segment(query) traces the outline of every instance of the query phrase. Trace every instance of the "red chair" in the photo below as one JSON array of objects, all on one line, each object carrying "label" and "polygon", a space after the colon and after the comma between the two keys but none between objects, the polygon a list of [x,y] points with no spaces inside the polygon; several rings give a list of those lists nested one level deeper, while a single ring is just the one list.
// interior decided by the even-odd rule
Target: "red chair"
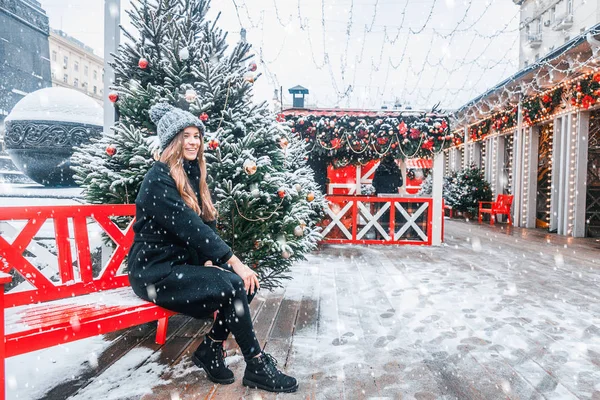
[{"label": "red chair", "polygon": [[[513,195],[506,195],[500,194],[495,202],[491,202],[479,201],[479,214],[478,218],[480,223],[482,222],[482,218],[483,214],[490,214],[490,224],[494,225],[496,215],[507,215],[508,225],[512,225],[511,214],[511,208],[513,200]],[[484,205],[488,205],[492,205],[488,208],[484,208]]]}]

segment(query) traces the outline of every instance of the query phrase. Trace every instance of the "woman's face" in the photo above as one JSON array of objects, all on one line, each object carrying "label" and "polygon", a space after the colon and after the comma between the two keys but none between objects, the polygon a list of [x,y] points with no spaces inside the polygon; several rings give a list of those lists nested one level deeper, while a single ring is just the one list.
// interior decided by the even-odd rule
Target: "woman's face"
[{"label": "woman's face", "polygon": [[198,157],[198,153],[200,148],[202,138],[199,131],[197,127],[186,127],[183,132],[183,140],[184,138],[183,147],[183,155],[186,160],[190,161],[194,160]]}]

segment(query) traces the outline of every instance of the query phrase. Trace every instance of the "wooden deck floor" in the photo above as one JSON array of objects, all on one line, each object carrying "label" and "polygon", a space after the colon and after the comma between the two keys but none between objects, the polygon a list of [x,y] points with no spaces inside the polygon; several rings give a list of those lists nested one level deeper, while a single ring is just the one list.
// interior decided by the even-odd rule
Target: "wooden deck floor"
[{"label": "wooden deck floor", "polygon": [[[143,400],[208,399],[362,399],[373,398],[406,399],[600,399],[600,242],[593,239],[570,239],[533,230],[507,229],[502,223],[494,227],[458,221],[446,221],[446,246],[436,248],[405,246],[326,246],[310,256],[308,261],[295,267],[293,280],[280,290],[260,294],[251,305],[257,334],[266,351],[274,355],[284,369],[300,380],[300,390],[294,394],[277,395],[245,388],[240,384],[245,362],[238,356],[229,357],[237,380],[233,385],[214,385],[190,363],[189,356],[202,339],[203,327],[196,321],[180,316],[171,318],[167,344],[161,347],[154,343],[154,326],[150,324],[108,336],[113,342],[99,357],[98,365],[54,388],[44,399],[84,398],[87,389],[111,373],[118,361],[137,349],[151,349],[150,355],[129,370],[151,370],[154,365],[168,365],[157,377],[152,393],[143,396]],[[231,341],[230,352],[237,350]]]}]

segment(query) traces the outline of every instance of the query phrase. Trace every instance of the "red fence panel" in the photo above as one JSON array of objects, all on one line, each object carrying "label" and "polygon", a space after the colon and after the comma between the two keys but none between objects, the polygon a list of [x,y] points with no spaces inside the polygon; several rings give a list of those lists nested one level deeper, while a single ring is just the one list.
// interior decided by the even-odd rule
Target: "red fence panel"
[{"label": "red fence panel", "polygon": [[322,223],[324,237],[323,242],[328,243],[371,244],[385,244],[432,245],[432,208],[433,202],[432,198],[353,196],[340,196],[332,195],[326,197],[328,202],[325,210],[326,216]]}]

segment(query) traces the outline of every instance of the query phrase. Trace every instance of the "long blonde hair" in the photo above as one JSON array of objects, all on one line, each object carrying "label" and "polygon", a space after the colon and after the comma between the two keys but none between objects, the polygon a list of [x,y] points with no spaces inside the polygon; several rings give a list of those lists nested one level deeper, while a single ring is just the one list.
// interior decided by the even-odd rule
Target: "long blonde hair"
[{"label": "long blonde hair", "polygon": [[194,192],[187,178],[187,175],[183,167],[183,162],[184,136],[183,131],[180,131],[162,153],[159,160],[169,166],[170,173],[174,180],[177,188],[184,202],[206,221],[211,221],[216,219],[217,215],[217,211],[213,204],[206,180],[206,163],[204,157],[204,143],[202,139],[200,141],[199,151],[197,156],[200,168],[200,176],[199,191],[202,204],[200,205]]}]

